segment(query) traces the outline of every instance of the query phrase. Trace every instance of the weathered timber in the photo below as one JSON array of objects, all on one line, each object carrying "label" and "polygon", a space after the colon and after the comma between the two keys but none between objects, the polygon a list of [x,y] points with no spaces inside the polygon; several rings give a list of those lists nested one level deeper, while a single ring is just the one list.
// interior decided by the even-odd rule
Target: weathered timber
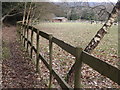
[{"label": "weathered timber", "polygon": [[[55,72],[52,68],[52,73],[55,78],[58,82],[62,88],[64,88],[68,90],[72,88],[66,83],[64,79],[61,78],[61,76],[59,76],[57,72]],[[49,70],[50,70],[49,64],[47,62],[39,53],[39,57]]]},{"label": "weathered timber", "polygon": [[30,55],[31,59],[33,55],[33,48],[32,50],[33,42],[33,30],[31,30],[31,46]]},{"label": "weathered timber", "polygon": [[56,44],[69,53],[74,56],[76,56],[76,51],[75,47],[72,46],[66,43],[65,42],[54,37],[53,38],[53,42]]},{"label": "weathered timber", "polygon": [[28,26],[26,32],[27,30],[27,43],[26,50],[28,53],[28,43],[29,33],[29,29]]},{"label": "weathered timber", "polygon": [[53,88],[51,87],[52,85],[52,59],[53,49],[53,45],[52,40],[53,36],[51,35],[49,35],[49,63],[50,69],[49,82],[49,89]]},{"label": "weathered timber", "polygon": [[36,44],[36,49],[37,47],[36,51],[37,49],[36,58],[36,72],[39,72],[39,30],[37,30],[37,34],[36,37],[37,37]]},{"label": "weathered timber", "polygon": [[[113,81],[120,85],[120,76],[119,78],[120,74],[120,70],[117,68],[109,64],[108,64],[105,62],[93,56],[92,56],[88,53],[84,51],[83,50],[81,54],[82,56],[82,61],[91,67],[95,70],[99,72],[101,74],[109,78]],[[70,53],[74,56],[76,57],[77,56],[76,53],[76,48],[73,48],[75,47],[69,45],[62,41],[53,37],[52,39],[54,43],[55,43],[59,46],[65,50],[69,53]],[[67,85],[70,86],[59,76],[55,76],[57,75],[55,74],[56,72],[54,74],[54,70],[52,68],[52,73],[54,76],[55,77],[60,77],[58,78],[60,79],[56,78],[57,80],[58,81],[61,85],[61,88],[62,87],[67,87]],[[39,54],[39,58],[41,59],[48,69],[50,69],[50,66],[49,65],[43,57]],[[40,30],[41,34],[39,33],[40,36],[44,37],[49,40],[49,35],[41,31]],[[35,47],[33,45],[32,48],[37,54],[37,51]],[[22,36],[25,35],[21,33],[22,37],[26,39],[24,40],[28,40],[24,37],[26,36]],[[74,64],[74,68],[70,69],[73,70],[74,70],[76,65],[77,64]],[[34,29],[33,32],[36,32],[37,29]],[[30,41],[27,42],[31,45],[32,45]],[[72,49],[73,50],[68,50],[68,49]],[[62,81],[63,81],[65,82],[64,84]],[[29,28],[31,28],[30,26]],[[58,80],[59,80],[60,80],[59,82]],[[61,83],[61,82],[63,83],[62,84]]]},{"label": "weathered timber", "polygon": [[82,58],[81,51],[82,53],[82,48],[76,47],[76,59],[75,64],[76,62],[75,70],[74,83],[74,89],[79,88],[81,88],[81,72],[82,62]]},{"label": "weathered timber", "polygon": [[[24,28],[22,24],[20,22],[19,24],[21,27],[21,33],[23,36],[24,32],[23,28]],[[23,44],[23,37],[21,35],[21,40]]]},{"label": "weathered timber", "polygon": [[113,81],[120,85],[120,70],[117,68],[99,59],[93,56],[92,56],[84,51],[82,53],[82,61],[86,64],[90,66],[92,68],[97,71],[101,74],[109,78]]},{"label": "weathered timber", "polygon": [[[53,42],[59,46],[66,51],[72,55],[75,56],[75,47],[72,46],[66,43],[65,42],[54,37],[53,38]],[[48,40],[49,40],[49,34],[48,34],[44,32],[40,31],[39,35],[43,37]],[[31,29],[35,32],[37,33],[37,29],[35,28],[32,29],[32,26],[29,26],[30,31]]]},{"label": "weathered timber", "polygon": [[26,36],[26,31],[28,27],[27,28],[27,24],[26,27],[23,27],[23,33],[24,31],[23,35],[25,38],[23,38],[23,42],[25,48],[26,46],[26,39],[25,41]]}]

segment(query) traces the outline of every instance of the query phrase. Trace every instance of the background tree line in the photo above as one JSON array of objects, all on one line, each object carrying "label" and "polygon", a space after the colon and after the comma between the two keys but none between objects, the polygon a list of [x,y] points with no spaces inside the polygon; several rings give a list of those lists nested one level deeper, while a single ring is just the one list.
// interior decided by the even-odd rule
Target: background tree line
[{"label": "background tree line", "polygon": [[[31,11],[33,15],[32,20],[33,22],[40,21],[49,21],[54,17],[65,17],[69,20],[77,20],[81,19],[84,20],[96,20],[103,21],[107,20],[108,16],[115,4],[113,3],[96,3],[90,2],[92,3],[86,2],[66,2],[60,3],[54,2],[56,3],[50,2],[33,2],[32,4],[32,8],[33,10]],[[13,24],[14,24],[18,21],[21,21],[23,17],[24,12],[24,8],[25,4],[24,2],[2,2],[2,20],[5,24],[7,22]],[[26,13],[28,13],[30,4],[30,2],[28,2],[26,7],[27,7]]]}]

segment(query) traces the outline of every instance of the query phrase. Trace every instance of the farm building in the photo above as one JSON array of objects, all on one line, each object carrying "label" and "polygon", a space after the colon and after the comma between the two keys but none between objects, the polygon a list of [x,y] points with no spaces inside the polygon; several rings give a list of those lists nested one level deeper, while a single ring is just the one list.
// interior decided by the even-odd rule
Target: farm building
[{"label": "farm building", "polygon": [[54,17],[53,19],[52,17],[52,22],[63,22],[67,21],[67,18],[63,17]]}]

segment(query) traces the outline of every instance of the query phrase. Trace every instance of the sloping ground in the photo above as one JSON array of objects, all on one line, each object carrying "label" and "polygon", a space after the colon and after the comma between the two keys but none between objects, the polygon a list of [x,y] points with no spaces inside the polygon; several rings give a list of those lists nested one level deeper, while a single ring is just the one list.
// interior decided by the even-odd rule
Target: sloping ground
[{"label": "sloping ground", "polygon": [[[34,26],[40,30],[49,34],[53,34],[53,36],[64,41],[65,42],[73,46],[79,46],[83,48],[88,44],[92,37],[91,36],[95,35],[96,31],[97,30],[103,26],[100,24],[93,24],[85,23],[81,22],[83,23],[39,23],[41,24]],[[118,33],[117,28],[119,26],[113,26],[110,31],[103,40],[100,44],[102,44],[96,48],[92,54],[94,56],[112,65],[117,67],[117,63],[116,65],[117,59],[117,53],[118,37],[117,38]],[[117,84],[108,78],[102,75],[96,71],[92,69],[92,68],[85,64],[83,64],[81,73],[82,73],[81,81],[82,85],[82,87],[87,88],[120,88],[120,85]],[[75,57],[65,51],[55,44],[53,46],[53,58],[52,63],[53,61],[53,67],[57,73],[59,73],[60,76],[65,79],[66,77],[66,75],[74,62],[75,58]],[[41,37],[40,44],[41,55],[42,55],[47,59],[49,56],[49,41]],[[43,73],[45,74],[44,77],[49,77],[48,76],[48,74]],[[73,85],[74,81],[71,83],[71,87]],[[44,78],[45,81],[46,78]],[[35,38],[36,40],[36,35]],[[35,43],[36,45],[36,42]]]},{"label": "sloping ground", "polygon": [[43,82],[42,77],[41,79],[39,75],[35,73],[35,67],[32,62],[31,60],[26,53],[22,48],[21,44],[17,38],[18,38],[17,35],[16,28],[14,27],[4,27],[2,31],[3,31],[3,40],[6,46],[9,50],[9,55],[10,53],[9,57],[3,59],[2,68],[2,79],[3,83],[2,81],[3,88],[45,88],[46,86]]}]

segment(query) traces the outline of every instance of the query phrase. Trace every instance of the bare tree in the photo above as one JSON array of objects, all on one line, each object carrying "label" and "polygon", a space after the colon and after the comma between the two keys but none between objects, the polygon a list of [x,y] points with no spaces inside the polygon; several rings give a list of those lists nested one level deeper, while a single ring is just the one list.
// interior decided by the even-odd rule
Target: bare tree
[{"label": "bare tree", "polygon": [[25,2],[24,13],[23,17],[23,21],[22,24],[26,23],[25,22],[25,20],[26,12],[27,2]]},{"label": "bare tree", "polygon": [[[3,22],[3,21],[6,17],[10,17],[24,13],[21,10],[19,10],[19,7],[21,7],[23,5],[23,3],[15,3],[15,4],[12,3],[6,3],[6,2],[3,2],[3,6],[5,4],[9,5],[10,4],[12,6],[9,8],[9,10],[6,10],[6,8],[2,7],[4,12],[6,10],[8,12],[2,13],[2,17],[1,20]],[[15,12],[16,11],[18,10],[18,12]],[[15,6],[14,5],[15,5]],[[5,10],[4,9],[5,9]],[[14,13],[13,12],[14,12]]]},{"label": "bare tree", "polygon": [[[97,47],[101,40],[105,35],[108,31],[110,27],[111,27],[118,15],[118,13],[120,10],[120,1],[118,1],[114,7],[112,11],[109,15],[108,19],[105,24],[104,24],[100,30],[98,30],[97,34],[96,34],[87,46],[84,50],[85,51],[88,53],[90,53]],[[73,73],[75,69],[74,70],[75,65],[74,63],[71,69],[68,74],[68,82],[69,82],[73,79],[74,73]]]},{"label": "bare tree", "polygon": [[118,15],[118,11],[120,10],[120,1],[118,1],[116,5],[116,7],[115,5],[111,13],[112,14],[109,14],[108,20],[106,22],[100,30],[99,29],[97,33],[87,46],[84,51],[89,52],[87,53],[91,53],[97,46],[99,44],[101,40],[108,31],[110,27],[111,27]]},{"label": "bare tree", "polygon": [[30,16],[32,8],[32,3],[31,1],[28,11],[26,21],[26,25],[29,25]]}]

